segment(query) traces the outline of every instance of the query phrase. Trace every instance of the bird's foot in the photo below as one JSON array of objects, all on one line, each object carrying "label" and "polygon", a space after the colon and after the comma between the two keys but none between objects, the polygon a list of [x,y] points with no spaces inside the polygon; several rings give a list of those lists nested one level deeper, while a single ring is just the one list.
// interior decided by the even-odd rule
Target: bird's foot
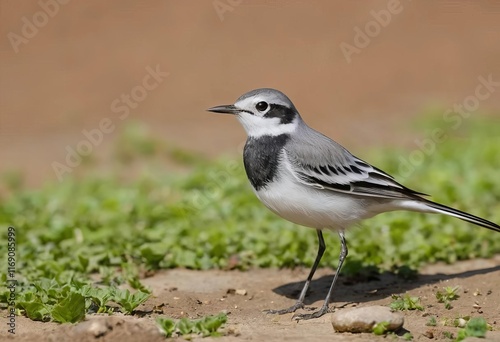
[{"label": "bird's foot", "polygon": [[292,306],[288,308],[279,310],[265,310],[266,313],[271,314],[276,314],[281,315],[289,313],[292,313],[299,309],[303,308],[304,306],[303,302],[299,302],[299,301]]},{"label": "bird's foot", "polygon": [[307,320],[311,319],[318,318],[329,312],[329,310],[328,306],[323,305],[319,310],[309,314],[300,314],[298,313],[293,315],[292,319],[295,320]]}]

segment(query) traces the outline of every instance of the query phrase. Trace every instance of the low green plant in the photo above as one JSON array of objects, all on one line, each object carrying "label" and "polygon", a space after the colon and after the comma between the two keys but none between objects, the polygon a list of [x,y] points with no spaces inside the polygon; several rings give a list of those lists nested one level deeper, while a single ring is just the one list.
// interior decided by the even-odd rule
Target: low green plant
[{"label": "low green plant", "polygon": [[455,338],[452,332],[447,331],[443,331],[443,333],[442,333],[445,338],[452,340],[456,339]]},{"label": "low green plant", "polygon": [[473,337],[484,338],[488,329],[488,325],[484,318],[480,317],[474,317],[469,320],[464,328],[458,331],[456,341],[458,342],[463,340],[468,337]]},{"label": "low green plant", "polygon": [[427,323],[426,322],[426,326],[435,326],[437,325],[437,321],[435,316],[430,316]]},{"label": "low green plant", "polygon": [[[88,283],[71,280],[67,282],[60,282],[54,279],[42,278],[34,282],[31,286],[22,287],[16,300],[16,306],[19,314],[23,314],[33,320],[42,321],[52,321],[62,323],[75,323],[84,319],[87,313],[112,313],[116,310],[108,305],[111,302],[118,303],[120,311],[126,314],[131,314],[139,305],[143,303],[149,298],[150,294],[144,293],[140,291],[131,294],[129,290],[122,290],[115,287],[96,287]],[[7,302],[8,291],[0,293],[0,301]]]},{"label": "low green plant", "polygon": [[219,330],[227,321],[227,315],[223,313],[216,315],[211,315],[192,320],[187,318],[183,318],[177,321],[169,318],[158,317],[156,321],[161,333],[167,337],[196,335],[200,335],[204,337],[211,336],[222,336]]},{"label": "low green plant", "polygon": [[373,333],[376,335],[383,335],[387,333],[390,322],[389,322],[383,321],[385,322],[380,322],[374,325],[372,329]]},{"label": "low green plant", "polygon": [[403,334],[402,338],[406,341],[412,341],[414,337],[413,336],[410,332],[405,332],[407,333]]},{"label": "low green plant", "polygon": [[128,289],[124,290],[116,290],[113,300],[122,307],[124,314],[131,314],[138,306],[146,301],[150,296],[150,294],[139,291],[132,294]]},{"label": "low green plant", "polygon": [[452,308],[451,303],[451,301],[457,300],[460,296],[458,294],[459,286],[452,287],[448,286],[443,288],[443,291],[438,290],[436,293],[436,297],[439,303],[444,303],[446,309],[448,309],[448,310]]},{"label": "low green plant", "polygon": [[390,308],[394,310],[401,310],[399,311],[408,310],[424,310],[424,309],[420,302],[420,298],[418,297],[413,297],[407,294],[403,295],[391,295],[392,301],[390,304]]}]

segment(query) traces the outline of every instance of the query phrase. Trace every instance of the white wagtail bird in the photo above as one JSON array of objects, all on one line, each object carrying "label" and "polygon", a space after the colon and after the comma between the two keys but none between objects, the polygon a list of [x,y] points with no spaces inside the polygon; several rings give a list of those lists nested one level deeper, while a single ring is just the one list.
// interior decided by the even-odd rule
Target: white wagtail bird
[{"label": "white wagtail bird", "polygon": [[340,237],[341,247],[338,266],[322,307],[318,311],[308,314],[295,314],[294,319],[308,319],[320,317],[329,311],[329,300],[348,251],[344,234],[346,229],[362,220],[381,213],[397,210],[408,210],[417,212],[445,214],[499,232],[500,226],[484,219],[431,201],[423,197],[424,194],[410,189],[400,184],[390,175],[353,155],[339,144],[308,126],[302,119],[298,111],[288,97],[278,90],[264,88],[251,91],[241,96],[234,104],[218,106],[208,109],[209,112],[235,114],[243,126],[248,136],[243,153],[245,170],[254,192],[263,204],[277,215],[296,224],[316,229],[319,242],[319,247],[316,258],[304,286],[296,303],[289,308],[281,310],[269,310],[270,313],[282,314],[294,312],[303,307],[306,293],[315,271],[325,250],[325,244],[322,233],[323,228],[336,231]]}]

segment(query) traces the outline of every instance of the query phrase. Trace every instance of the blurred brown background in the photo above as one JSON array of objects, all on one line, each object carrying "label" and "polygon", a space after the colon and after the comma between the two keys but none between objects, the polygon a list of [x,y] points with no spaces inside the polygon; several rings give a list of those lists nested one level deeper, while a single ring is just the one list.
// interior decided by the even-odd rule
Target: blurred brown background
[{"label": "blurred brown background", "polygon": [[[433,104],[447,108],[473,94],[480,75],[500,82],[500,1],[312,1],[300,0],[130,1],[126,0],[92,1],[44,0],[34,1],[2,0],[0,23],[0,174],[9,170],[22,170],[30,187],[57,180],[51,165],[55,161],[63,163],[67,153],[66,146],[75,147],[84,137],[81,131],[97,129],[104,118],[109,119],[115,127],[114,132],[104,134],[103,142],[93,148],[92,156],[102,163],[106,163],[109,149],[121,127],[128,121],[143,121],[149,126],[153,134],[180,147],[213,156],[223,153],[235,154],[246,137],[236,119],[204,112],[207,107],[232,102],[243,93],[257,87],[272,87],[280,89],[290,97],[309,124],[358,152],[366,145],[398,143],[409,145],[423,133],[410,130],[411,119]],[[500,91],[480,103],[477,113],[499,113]],[[143,86],[144,78],[156,68],[169,75],[155,83],[153,77]],[[346,58],[341,43],[357,46],[359,50]],[[141,99],[127,106],[122,94]],[[369,29],[372,37],[355,37]],[[129,115],[123,118],[126,109],[116,110],[125,104]]]}]

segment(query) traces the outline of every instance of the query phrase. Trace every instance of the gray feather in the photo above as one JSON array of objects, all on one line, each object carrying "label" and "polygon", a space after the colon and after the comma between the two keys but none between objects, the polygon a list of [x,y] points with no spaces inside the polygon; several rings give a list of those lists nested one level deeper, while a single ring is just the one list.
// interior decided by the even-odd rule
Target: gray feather
[{"label": "gray feather", "polygon": [[399,199],[418,199],[423,194],[410,189],[400,184],[391,176],[356,157],[339,144],[308,126],[303,121],[299,128],[300,132],[293,135],[284,148],[286,157],[292,166],[292,171],[300,182],[318,189],[340,192],[372,197]]}]

